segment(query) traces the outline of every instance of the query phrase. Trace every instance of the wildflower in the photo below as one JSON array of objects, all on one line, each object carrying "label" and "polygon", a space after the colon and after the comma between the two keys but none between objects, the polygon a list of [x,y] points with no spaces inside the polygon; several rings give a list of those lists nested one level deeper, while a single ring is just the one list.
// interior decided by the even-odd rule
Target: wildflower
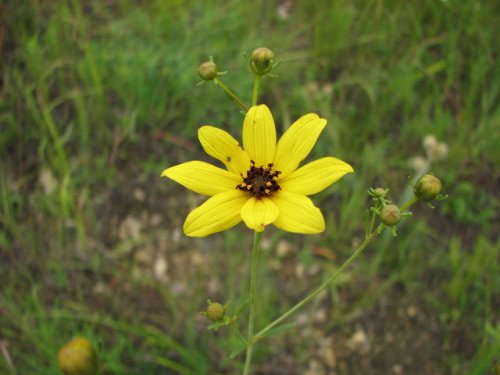
[{"label": "wildflower", "polygon": [[272,115],[267,106],[261,105],[251,107],[245,117],[243,127],[243,150],[235,139],[225,131],[212,126],[204,126],[199,129],[198,134],[201,145],[208,154],[222,162],[228,170],[222,169],[201,161],[190,161],[164,170],[161,175],[168,177],[193,191],[211,197],[186,217],[183,229],[187,236],[202,237],[231,228],[242,221],[252,230],[261,231],[270,224],[289,232],[313,234],[324,231],[325,223],[321,211],[316,207],[308,196],[320,192],[354,169],[348,164],[334,157],[325,157],[299,167],[300,163],[307,157],[326,124],[326,120],[313,113],[302,116],[291,126],[277,143],[275,125]]}]

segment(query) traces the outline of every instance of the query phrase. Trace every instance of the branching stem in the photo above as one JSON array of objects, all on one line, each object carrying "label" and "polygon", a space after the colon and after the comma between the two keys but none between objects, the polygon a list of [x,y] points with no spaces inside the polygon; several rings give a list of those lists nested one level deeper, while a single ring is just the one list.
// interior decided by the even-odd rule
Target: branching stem
[{"label": "branching stem", "polygon": [[375,238],[376,234],[369,234],[365,239],[349,258],[336,270],[318,287],[299,302],[261,330],[251,338],[250,345],[261,339],[272,329],[285,320],[312,300],[328,287],[342,272],[346,268],[362,253],[371,241]]}]

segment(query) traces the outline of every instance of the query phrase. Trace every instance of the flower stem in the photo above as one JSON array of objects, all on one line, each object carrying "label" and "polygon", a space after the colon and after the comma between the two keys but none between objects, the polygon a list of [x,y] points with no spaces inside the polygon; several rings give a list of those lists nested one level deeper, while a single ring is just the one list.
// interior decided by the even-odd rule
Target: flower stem
[{"label": "flower stem", "polygon": [[262,338],[273,328],[282,322],[312,300],[329,286],[342,272],[346,268],[361,254],[371,241],[375,238],[376,234],[370,233],[350,257],[346,260],[344,264],[330,275],[321,285],[299,302],[261,330],[250,339],[250,343],[253,344]]},{"label": "flower stem", "polygon": [[255,76],[253,91],[252,100],[252,104],[253,106],[257,105],[258,101],[258,97],[260,86],[261,79],[261,75],[257,74]]},{"label": "flower stem", "polygon": [[247,105],[231,90],[219,79],[217,77],[213,79],[213,80],[215,84],[225,91],[228,96],[234,100],[246,111],[249,109]]},{"label": "flower stem", "polygon": [[375,224],[376,216],[377,218],[376,210],[380,208],[380,202],[377,202],[375,206],[375,210],[372,211],[372,215],[369,228],[368,229],[365,236],[366,237],[370,236],[370,235],[373,231],[373,229]]},{"label": "flower stem", "polygon": [[403,212],[409,209],[412,205],[418,201],[418,199],[414,194],[409,200],[400,207],[400,211]]},{"label": "flower stem", "polygon": [[[263,233],[264,232],[255,232],[252,250],[251,261],[251,267],[249,301],[249,309],[248,332],[248,337],[249,341],[253,336],[254,332],[255,304],[256,280],[258,258],[260,247],[260,243]],[[247,346],[245,363],[243,375],[248,375],[250,372],[250,366],[252,358],[253,350],[253,342],[250,341],[248,346]]]}]

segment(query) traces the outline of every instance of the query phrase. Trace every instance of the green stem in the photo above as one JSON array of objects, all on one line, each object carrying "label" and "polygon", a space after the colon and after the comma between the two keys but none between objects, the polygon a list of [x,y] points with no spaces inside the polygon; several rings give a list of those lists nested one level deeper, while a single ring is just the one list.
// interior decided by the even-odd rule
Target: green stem
[{"label": "green stem", "polygon": [[414,194],[409,200],[400,207],[400,211],[403,212],[409,209],[412,205],[418,201],[418,199]]},{"label": "green stem", "polygon": [[246,111],[249,109],[247,105],[231,90],[219,79],[217,77],[213,79],[213,80],[215,84],[225,91],[228,96],[234,100]]},{"label": "green stem", "polygon": [[273,328],[285,320],[312,300],[329,286],[342,272],[346,268],[360,255],[376,235],[374,234],[369,234],[365,239],[349,258],[347,259],[345,263],[328,277],[321,285],[299,302],[252,337],[250,340],[251,345],[262,338]]},{"label": "green stem", "polygon": [[[260,246],[260,242],[263,234],[263,232],[254,232],[254,239],[251,260],[251,265],[249,307],[248,334],[249,341],[253,337],[254,331],[255,305],[256,279],[258,258]],[[243,375],[248,375],[250,372],[250,366],[252,358],[253,350],[253,344],[251,341],[247,347],[245,363]]]},{"label": "green stem", "polygon": [[260,86],[261,79],[261,75],[256,74],[255,77],[253,91],[252,100],[252,104],[253,106],[257,105],[258,101],[258,97]]},{"label": "green stem", "polygon": [[372,233],[377,215],[375,210],[376,210],[378,210],[380,207],[380,202],[378,201],[377,200],[376,205],[374,208],[376,209],[372,211],[372,215],[369,228],[367,232],[366,233],[366,237],[367,237]]}]

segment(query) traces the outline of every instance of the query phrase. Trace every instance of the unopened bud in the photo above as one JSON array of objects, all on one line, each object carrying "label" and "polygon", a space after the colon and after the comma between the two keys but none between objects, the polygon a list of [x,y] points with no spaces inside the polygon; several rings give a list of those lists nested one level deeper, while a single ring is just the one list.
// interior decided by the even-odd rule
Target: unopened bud
[{"label": "unopened bud", "polygon": [[215,322],[220,321],[224,318],[225,313],[225,309],[224,306],[219,303],[215,302],[210,302],[207,308],[206,315],[208,319]]},{"label": "unopened bud", "polygon": [[218,73],[218,69],[216,64],[212,61],[208,61],[201,64],[198,69],[198,73],[200,77],[204,80],[208,81],[212,80],[217,77]]},{"label": "unopened bud", "polygon": [[373,191],[374,196],[378,198],[385,198],[388,192],[388,190],[380,187],[376,188]]},{"label": "unopened bud", "polygon": [[63,372],[64,375],[97,375],[99,370],[99,364],[98,353],[91,343],[86,339],[82,337],[75,337],[62,347],[57,354],[57,361],[59,369]]},{"label": "unopened bud", "polygon": [[390,204],[383,207],[380,213],[380,218],[383,224],[387,226],[393,226],[398,224],[401,220],[401,213],[399,207],[393,204]]},{"label": "unopened bud", "polygon": [[272,69],[274,61],[274,54],[269,48],[261,47],[256,49],[252,52],[251,57],[250,65],[253,71],[258,75],[263,75],[267,73]]},{"label": "unopened bud", "polygon": [[439,179],[433,175],[427,174],[420,178],[417,182],[414,187],[414,193],[417,198],[422,201],[428,202],[434,200],[439,194],[441,190],[441,183]]}]

